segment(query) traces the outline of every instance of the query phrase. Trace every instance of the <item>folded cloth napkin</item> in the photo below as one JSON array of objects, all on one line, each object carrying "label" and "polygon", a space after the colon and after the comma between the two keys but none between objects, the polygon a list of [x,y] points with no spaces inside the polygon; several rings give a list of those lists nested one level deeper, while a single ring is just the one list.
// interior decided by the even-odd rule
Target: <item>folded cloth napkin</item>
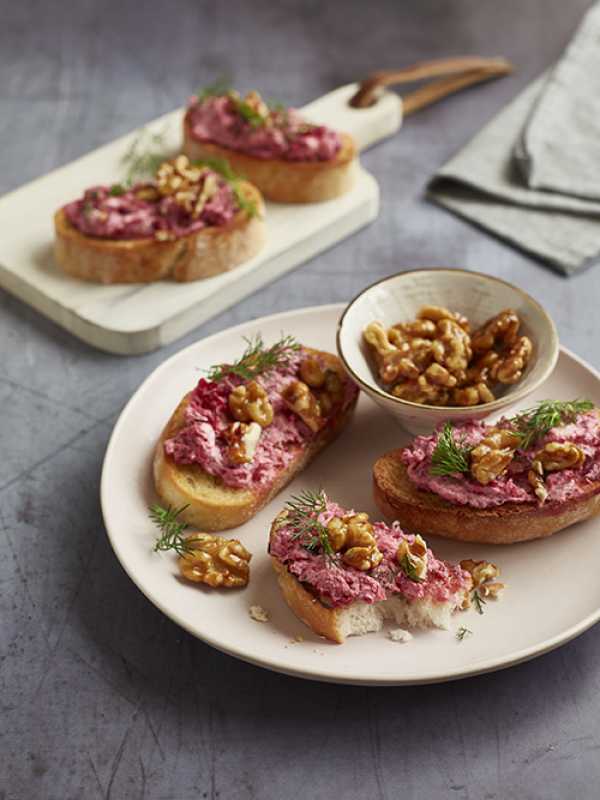
[{"label": "folded cloth napkin", "polygon": [[463,149],[435,175],[429,186],[427,195],[430,199],[535,255],[567,275],[600,261],[600,2],[587,13],[567,50],[556,66],[528,87]]}]

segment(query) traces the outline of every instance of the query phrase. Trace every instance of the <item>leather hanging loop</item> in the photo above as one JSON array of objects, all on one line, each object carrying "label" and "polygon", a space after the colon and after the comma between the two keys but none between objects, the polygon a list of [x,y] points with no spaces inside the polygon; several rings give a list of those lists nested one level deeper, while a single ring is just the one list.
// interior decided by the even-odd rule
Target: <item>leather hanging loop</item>
[{"label": "leather hanging loop", "polygon": [[403,96],[403,113],[407,115],[416,111],[468,86],[505,76],[513,71],[513,64],[502,58],[459,57],[420,62],[400,70],[390,70],[375,72],[360,84],[359,89],[348,103],[355,108],[366,108],[376,103],[386,87],[400,84],[409,83],[429,78],[441,78]]}]

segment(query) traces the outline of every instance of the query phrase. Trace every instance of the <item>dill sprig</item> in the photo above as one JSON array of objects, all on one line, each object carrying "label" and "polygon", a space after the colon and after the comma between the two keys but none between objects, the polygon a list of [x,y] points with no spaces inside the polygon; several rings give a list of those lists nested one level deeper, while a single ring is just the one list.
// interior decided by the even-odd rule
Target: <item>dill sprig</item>
[{"label": "dill sprig", "polygon": [[194,162],[194,166],[201,167],[206,167],[218,173],[230,186],[233,192],[237,206],[249,216],[256,216],[258,209],[256,203],[244,195],[241,185],[243,178],[234,171],[226,159],[212,158]]},{"label": "dill sprig", "polygon": [[211,97],[218,97],[229,94],[232,90],[230,77],[226,75],[221,75],[211,84],[200,89],[196,94],[199,104]]},{"label": "dill sprig", "polygon": [[483,615],[484,611],[483,606],[487,603],[476,589],[472,593],[472,599],[476,610],[478,614]]},{"label": "dill sprig", "polygon": [[207,372],[209,381],[219,381],[229,375],[235,375],[246,381],[251,380],[263,373],[274,368],[284,366],[289,362],[291,354],[300,349],[300,345],[293,336],[284,336],[269,348],[266,348],[260,333],[252,339],[244,337],[247,346],[240,359],[232,364],[221,364],[212,366]]},{"label": "dill sprig", "polygon": [[153,179],[155,174],[159,167],[168,157],[166,141],[166,127],[159,131],[152,133],[145,128],[136,136],[122,158],[121,162],[126,171],[125,178],[121,185],[128,187],[139,181]]},{"label": "dill sprig", "polygon": [[575,421],[578,414],[589,411],[595,407],[591,401],[577,399],[570,401],[558,401],[544,400],[539,402],[536,406],[525,410],[508,420],[514,425],[521,440],[518,446],[522,449],[527,449],[538,439],[542,437],[555,427]]},{"label": "dill sprig", "polygon": [[437,476],[446,476],[458,473],[464,473],[469,471],[469,456],[472,448],[466,445],[463,440],[457,442],[454,436],[452,422],[446,422],[439,437],[432,455],[431,461],[430,474]]},{"label": "dill sprig", "polygon": [[156,541],[154,547],[154,552],[174,550],[180,557],[193,551],[186,539],[183,535],[183,531],[187,529],[187,523],[179,521],[178,516],[189,506],[185,505],[178,509],[170,506],[166,508],[154,503],[149,509],[149,515],[152,521],[156,524],[160,531],[160,536]]},{"label": "dill sprig", "polygon": [[335,553],[330,543],[327,528],[318,520],[318,516],[327,509],[327,498],[323,490],[316,492],[306,490],[299,495],[293,496],[286,504],[288,515],[286,521],[293,531],[292,539],[301,539],[301,545],[311,552],[316,552],[320,549],[328,559],[335,559]]},{"label": "dill sprig", "polygon": [[472,635],[472,631],[464,626],[460,626],[456,633],[456,637],[459,641],[463,641],[468,636]]}]

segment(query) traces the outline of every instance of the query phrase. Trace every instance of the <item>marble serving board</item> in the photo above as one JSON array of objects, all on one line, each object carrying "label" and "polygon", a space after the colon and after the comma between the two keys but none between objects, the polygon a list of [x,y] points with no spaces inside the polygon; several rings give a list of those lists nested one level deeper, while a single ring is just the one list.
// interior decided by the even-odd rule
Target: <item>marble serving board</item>
[{"label": "marble serving board", "polygon": [[[82,193],[89,185],[122,181],[124,154],[140,134],[161,133],[165,149],[175,152],[180,144],[183,109],[178,109],[0,198],[0,285],[81,339],[102,350],[120,354],[140,354],[168,344],[266,284],[371,222],[378,214],[379,192],[374,177],[361,168],[354,190],[339,198],[325,203],[301,205],[267,204],[268,242],[262,251],[253,259],[231,271],[212,278],[182,284],[167,280],[154,283],[104,286],[81,281],[63,274],[53,260],[53,215],[56,209]],[[308,119],[353,134],[361,150],[398,131],[402,120],[402,105],[397,95],[387,92],[372,108],[354,109],[347,103],[358,87],[354,84],[337,89],[301,109]]]}]

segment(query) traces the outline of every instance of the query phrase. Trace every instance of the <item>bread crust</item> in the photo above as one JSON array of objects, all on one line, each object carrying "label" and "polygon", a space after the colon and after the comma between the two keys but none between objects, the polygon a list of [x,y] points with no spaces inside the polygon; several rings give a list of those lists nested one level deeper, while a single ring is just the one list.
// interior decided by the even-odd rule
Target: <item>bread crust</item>
[{"label": "bread crust", "polygon": [[[296,616],[317,634],[337,643],[342,644],[345,640],[339,625],[339,613],[337,609],[327,607],[295,577],[291,574],[285,565],[275,557],[271,556],[272,565],[277,575],[277,579],[285,601]],[[286,511],[279,514],[272,523],[269,540],[271,540],[276,532],[278,523],[284,519]]]},{"label": "bread crust", "polygon": [[264,204],[259,191],[249,183],[243,182],[239,187],[246,198],[255,204],[258,214],[251,216],[241,209],[227,225],[206,227],[197,232],[179,237],[172,241],[160,242],[152,238],[123,240],[104,239],[85,235],[71,224],[62,208],[54,214],[55,236],[54,256],[57,264],[68,274],[83,280],[105,284],[146,283],[169,278],[183,283],[209,277],[230,270],[256,255],[266,242],[266,229],[264,221]]},{"label": "bread crust", "polygon": [[455,540],[491,544],[509,544],[547,537],[571,525],[587,519],[600,513],[600,483],[592,484],[587,492],[580,497],[563,503],[549,502],[540,507],[537,503],[508,503],[488,509],[480,509],[452,504],[434,493],[418,489],[409,479],[406,467],[401,460],[402,447],[386,454],[375,462],[373,469],[373,489],[375,502],[387,520],[398,520],[402,527],[411,532],[418,532],[426,536],[433,535]]},{"label": "bread crust", "polygon": [[[178,508],[187,504],[188,508],[181,514],[181,518],[196,529],[204,531],[221,531],[236,527],[246,522],[268,503],[329,444],[336,438],[350,421],[357,402],[357,398],[330,424],[325,427],[305,448],[298,447],[297,452],[286,468],[279,473],[273,483],[253,490],[228,487],[218,478],[209,474],[197,465],[178,465],[164,453],[164,442],[175,435],[184,425],[185,410],[191,393],[187,393],[167,423],[156,446],[153,463],[153,476],[157,493],[164,502]],[[338,358],[332,354],[305,347],[306,351],[326,360],[328,368],[335,370],[345,382],[349,380],[345,374]]]},{"label": "bread crust", "polygon": [[354,184],[358,168],[357,149],[353,139],[349,134],[341,133],[342,145],[335,158],[328,161],[304,162],[294,162],[281,159],[262,159],[228,148],[211,143],[200,142],[192,136],[188,111],[184,117],[183,128],[183,151],[191,161],[215,158],[227,160],[234,171],[259,188],[265,198],[274,202],[296,204],[322,202],[336,198],[350,190]]}]

